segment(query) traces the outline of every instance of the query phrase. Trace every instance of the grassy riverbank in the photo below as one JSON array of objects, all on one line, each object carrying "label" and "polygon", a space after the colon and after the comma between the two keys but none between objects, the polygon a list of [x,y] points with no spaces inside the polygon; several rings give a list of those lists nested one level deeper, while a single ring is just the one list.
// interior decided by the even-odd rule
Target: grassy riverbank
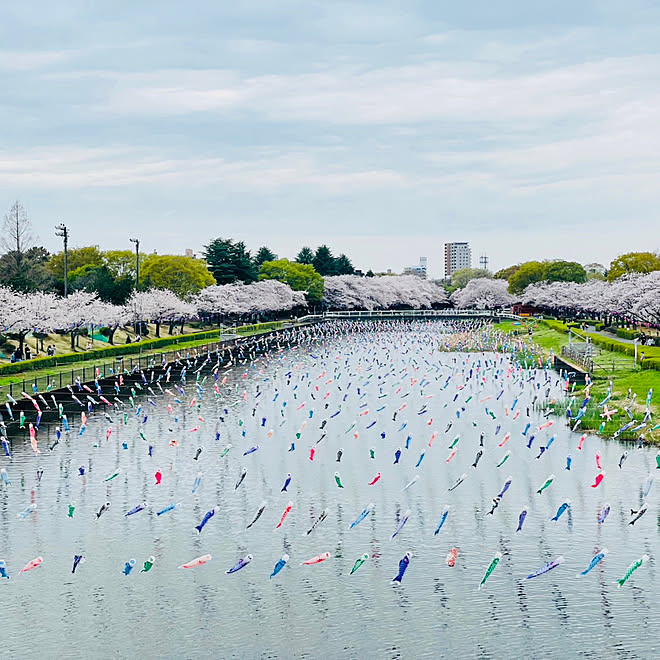
[{"label": "grassy riverbank", "polygon": [[[606,422],[601,434],[610,438],[629,418],[623,410],[629,401],[628,392],[636,395],[636,400],[631,409],[636,420],[641,423],[645,413],[645,401],[650,388],[660,397],[660,371],[653,369],[641,369],[635,363],[633,355],[601,348],[599,353],[594,358],[593,385],[591,389],[592,399],[578,429],[593,431],[598,431],[603,421],[602,410],[596,405],[606,397],[610,381],[613,385],[612,396],[607,406],[618,411],[611,422]],[[545,358],[549,358],[551,354],[560,355],[562,347],[570,343],[566,326],[557,322],[548,325],[532,321],[523,326],[507,321],[495,325],[496,329],[509,333],[517,332],[524,336],[541,348]],[[649,442],[660,443],[660,430],[651,431],[647,428],[643,432]],[[657,399],[650,405],[654,420],[660,413],[660,406]],[[625,439],[633,439],[637,434],[624,433],[621,437]],[[575,391],[580,399],[584,387],[576,387]],[[526,335],[531,324],[533,331],[532,336]],[[572,409],[575,415],[579,406],[579,401]]]},{"label": "grassy riverbank", "polygon": [[237,335],[242,338],[265,333],[283,327],[284,321],[240,326],[235,328],[195,331],[183,335],[163,336],[157,339],[151,338],[129,344],[106,345],[82,352],[57,354],[53,357],[39,357],[28,361],[0,366],[0,387],[23,382],[34,382],[39,379],[57,376],[88,365],[91,368],[100,363],[107,363],[120,356],[134,357],[155,355],[167,351],[185,351],[214,342],[219,341],[224,337]]}]

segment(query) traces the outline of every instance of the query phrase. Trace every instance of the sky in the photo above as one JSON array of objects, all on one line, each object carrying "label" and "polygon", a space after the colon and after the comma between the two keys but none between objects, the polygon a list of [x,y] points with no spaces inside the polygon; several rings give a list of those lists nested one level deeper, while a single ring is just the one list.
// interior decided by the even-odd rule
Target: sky
[{"label": "sky", "polygon": [[214,237],[241,239],[253,250],[266,243],[281,257],[293,258],[301,246],[327,243],[335,253],[345,252],[360,269],[400,271],[427,255],[431,277],[443,275],[443,243],[469,240],[475,264],[484,253],[495,270],[523,260],[557,258],[606,264],[623,251],[660,250],[660,3],[649,0],[497,0],[381,0],[375,1],[268,0],[233,2],[146,0],[26,2],[4,4],[0,26],[0,211],[6,211],[17,198],[26,207],[41,245],[60,250],[53,226],[63,221],[69,227],[72,246],[96,244],[106,249],[132,249],[128,237],[138,237],[145,252],[182,254],[187,247],[199,252]]}]

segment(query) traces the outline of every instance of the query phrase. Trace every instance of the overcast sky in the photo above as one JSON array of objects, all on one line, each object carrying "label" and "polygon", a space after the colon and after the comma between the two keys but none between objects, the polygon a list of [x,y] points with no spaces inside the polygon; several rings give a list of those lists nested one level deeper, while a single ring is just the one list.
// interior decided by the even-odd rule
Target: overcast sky
[{"label": "overcast sky", "polygon": [[243,239],[252,250],[265,243],[282,256],[293,257],[302,244],[328,243],[334,251],[347,253],[358,267],[399,270],[427,255],[431,275],[443,275],[442,248],[445,241],[470,241],[475,261],[486,252],[494,269],[525,259],[564,258],[607,263],[622,251],[660,249],[660,6],[650,0],[511,0],[331,2],[318,0],[190,1],[30,2],[3,3],[0,25],[0,209],[6,210],[18,197],[27,209],[42,245],[58,248],[52,225],[62,221],[70,226],[72,245],[98,244],[106,248],[131,248],[128,237],[139,236],[145,251],[183,253],[219,236]]}]

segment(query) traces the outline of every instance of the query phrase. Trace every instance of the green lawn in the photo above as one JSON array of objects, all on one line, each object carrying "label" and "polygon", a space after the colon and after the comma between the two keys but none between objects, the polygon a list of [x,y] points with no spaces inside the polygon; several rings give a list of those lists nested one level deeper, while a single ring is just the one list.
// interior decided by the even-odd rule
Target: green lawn
[{"label": "green lawn", "polygon": [[[649,388],[653,389],[655,396],[651,408],[654,418],[660,414],[660,370],[642,370],[635,366],[633,356],[611,351],[603,350],[594,359],[595,366],[591,391],[593,403],[589,407],[580,427],[585,430],[597,430],[602,422],[597,404],[605,398],[611,379],[613,384],[613,394],[609,406],[620,411],[629,390],[637,396],[634,408],[635,418],[641,421],[644,415],[645,402]],[[568,344],[568,333],[531,322],[535,328],[531,340],[542,348],[546,357],[550,354],[551,349],[556,354],[561,354],[561,347]],[[613,421],[605,426],[603,434],[610,437],[626,420],[627,416],[617,415]],[[495,328],[504,332],[523,331],[527,326],[522,327],[509,321],[495,324]],[[651,433],[646,432],[647,439],[654,442],[660,442],[660,430]],[[584,388],[576,388],[578,397]]]}]

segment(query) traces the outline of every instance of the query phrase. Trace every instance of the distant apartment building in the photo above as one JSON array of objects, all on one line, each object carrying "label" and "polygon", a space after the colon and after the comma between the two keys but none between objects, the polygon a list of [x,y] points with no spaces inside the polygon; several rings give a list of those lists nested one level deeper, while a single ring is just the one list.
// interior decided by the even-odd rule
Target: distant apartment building
[{"label": "distant apartment building", "polygon": [[584,266],[585,270],[587,274],[591,274],[606,275],[606,267],[599,263],[590,263],[585,265]]},{"label": "distant apartment building", "polygon": [[427,257],[420,257],[418,265],[411,266],[404,268],[403,275],[414,275],[419,277],[423,279],[427,279]]},{"label": "distant apartment building", "polygon": [[470,243],[464,242],[445,243],[445,278],[450,279],[453,273],[460,269],[472,267]]}]

